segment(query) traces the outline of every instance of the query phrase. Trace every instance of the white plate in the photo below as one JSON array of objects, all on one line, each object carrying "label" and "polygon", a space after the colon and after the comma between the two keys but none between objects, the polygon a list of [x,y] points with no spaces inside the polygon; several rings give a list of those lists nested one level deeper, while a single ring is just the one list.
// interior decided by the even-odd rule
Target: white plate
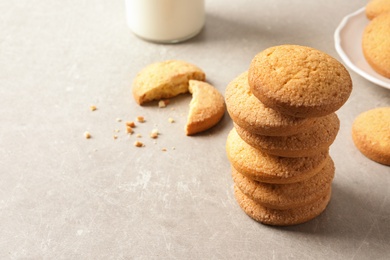
[{"label": "white plate", "polygon": [[345,17],[344,17],[340,24],[337,28],[334,35],[335,45],[336,50],[347,66],[361,76],[374,83],[383,87],[390,89],[390,79],[384,77],[374,71],[364,58],[362,50],[362,38],[363,32],[369,21],[365,15],[365,9],[364,7]]}]

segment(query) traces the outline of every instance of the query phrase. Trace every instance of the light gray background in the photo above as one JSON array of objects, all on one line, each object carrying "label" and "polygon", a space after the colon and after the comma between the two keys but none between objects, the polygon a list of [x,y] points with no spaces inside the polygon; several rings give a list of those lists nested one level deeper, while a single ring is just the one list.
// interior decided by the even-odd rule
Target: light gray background
[{"label": "light gray background", "polygon": [[[167,108],[159,109],[156,105],[139,107],[131,97],[131,83],[138,71],[152,62],[170,59],[182,59],[198,65],[206,72],[208,81],[222,92],[232,79],[247,69],[254,55],[267,47],[286,43],[306,45],[322,50],[339,59],[334,47],[333,34],[342,18],[365,5],[366,1],[303,1],[261,0],[229,1],[220,0],[206,1],[207,21],[204,30],[192,40],[176,45],[161,45],[142,41],[131,33],[125,22],[124,1],[82,0],[53,1],[49,0],[2,0],[0,7],[0,259],[269,259],[386,259],[390,253],[390,168],[368,160],[353,145],[350,133],[353,120],[360,113],[372,108],[390,105],[390,91],[370,83],[351,71],[354,87],[351,97],[338,112],[341,123],[339,135],[331,148],[331,154],[337,167],[332,200],[324,213],[309,223],[285,228],[265,227],[246,216],[234,199],[229,163],[225,154],[225,140],[233,124],[227,114],[219,125],[206,133],[192,137],[185,137],[184,128],[190,95],[175,98]],[[140,149],[133,146],[136,136],[125,136],[123,122],[142,114],[147,121],[135,129],[146,146]],[[147,133],[157,127],[161,133],[155,145]],[[88,130],[94,138],[86,140],[82,134]],[[97,105],[98,111],[90,112],[89,105]],[[169,116],[177,120],[172,125],[168,121]]]}]

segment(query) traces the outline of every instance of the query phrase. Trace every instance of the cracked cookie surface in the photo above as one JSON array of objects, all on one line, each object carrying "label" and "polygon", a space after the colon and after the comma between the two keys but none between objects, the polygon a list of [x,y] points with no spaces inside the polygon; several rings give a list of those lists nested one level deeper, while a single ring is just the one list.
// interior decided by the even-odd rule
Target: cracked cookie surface
[{"label": "cracked cookie surface", "polygon": [[309,47],[294,45],[281,45],[266,49],[255,56],[250,65],[248,80],[252,93],[263,103],[267,106],[280,112],[291,116],[300,117],[315,117],[324,116],[334,112],[340,108],[347,100],[352,90],[352,80],[347,70],[342,64],[332,57],[327,54],[315,49]]}]

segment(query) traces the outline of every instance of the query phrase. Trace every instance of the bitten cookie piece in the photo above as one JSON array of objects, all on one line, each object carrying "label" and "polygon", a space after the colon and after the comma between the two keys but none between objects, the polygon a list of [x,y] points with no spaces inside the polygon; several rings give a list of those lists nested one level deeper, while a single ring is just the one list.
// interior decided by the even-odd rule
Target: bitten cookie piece
[{"label": "bitten cookie piece", "polygon": [[331,187],[332,182],[335,172],[334,162],[331,158],[322,170],[314,176],[304,181],[290,184],[269,184],[256,181],[246,177],[233,168],[232,169],[232,175],[235,185],[248,197],[266,207],[276,209],[285,209],[294,208],[306,205],[315,201],[326,195]]},{"label": "bitten cookie piece", "polygon": [[329,189],[326,195],[319,199],[313,202],[303,206],[295,208],[283,210],[273,209],[267,208],[251,199],[241,192],[241,190],[235,186],[234,189],[236,199],[239,205],[248,216],[261,223],[269,225],[284,226],[294,225],[303,223],[308,221],[316,217],[322,213],[325,209],[329,202],[331,195],[331,189]]},{"label": "bitten cookie piece", "polygon": [[311,157],[305,157],[293,158],[274,156],[254,148],[241,139],[234,128],[233,128],[227,137],[226,150],[229,161],[236,170],[247,177],[261,182],[281,184],[292,183],[305,180],[317,174],[325,165],[329,157],[328,151],[319,153]]},{"label": "bitten cookie piece", "polygon": [[385,77],[390,78],[390,12],[379,15],[375,18],[368,24],[363,33],[362,42],[362,47],[364,56],[367,61],[372,68],[378,73]]},{"label": "bitten cookie piece", "polygon": [[190,106],[187,122],[185,129],[187,135],[192,135],[206,130],[212,127],[218,123],[224,115],[225,111],[225,105],[224,98],[220,92],[216,88],[209,84],[205,82],[193,80],[189,80],[189,90],[192,95],[192,99],[189,106]]},{"label": "bitten cookie piece", "polygon": [[322,151],[327,151],[335,139],[339,130],[340,122],[336,114],[334,113],[323,117],[316,118],[316,121],[302,133],[289,136],[267,136],[254,134],[236,125],[235,126],[237,132],[244,141],[255,148],[259,149],[271,155],[287,157],[302,157],[313,156]]},{"label": "bitten cookie piece", "polygon": [[383,108],[378,108],[367,111],[359,115],[355,120],[352,127],[352,137],[355,145],[364,155],[370,159],[382,164],[390,165],[390,107],[381,107]]},{"label": "bitten cookie piece", "polygon": [[386,12],[390,12],[390,0],[372,0],[367,3],[365,11],[366,13],[367,18],[371,20],[381,14]]},{"label": "bitten cookie piece", "polygon": [[311,125],[314,120],[310,118],[299,118],[286,115],[267,107],[257,98],[251,93],[248,83],[248,72],[244,72],[228,84],[225,95],[227,109],[233,121],[238,125],[250,132],[257,134],[272,136],[279,136],[292,135],[302,131]]},{"label": "bitten cookie piece", "polygon": [[332,57],[318,50],[309,47],[294,45],[282,45],[269,48],[261,52],[255,56],[250,65],[248,78],[252,93],[263,103],[267,106],[282,113],[292,116],[299,117],[315,117],[324,116],[334,112],[340,108],[347,100],[352,90],[352,81],[348,72],[342,64]]},{"label": "bitten cookie piece", "polygon": [[149,101],[169,98],[188,92],[188,83],[190,79],[205,81],[205,73],[198,67],[185,61],[173,60],[166,61],[154,63],[146,67],[140,72],[137,75],[133,83],[132,90],[135,101],[141,105]]}]

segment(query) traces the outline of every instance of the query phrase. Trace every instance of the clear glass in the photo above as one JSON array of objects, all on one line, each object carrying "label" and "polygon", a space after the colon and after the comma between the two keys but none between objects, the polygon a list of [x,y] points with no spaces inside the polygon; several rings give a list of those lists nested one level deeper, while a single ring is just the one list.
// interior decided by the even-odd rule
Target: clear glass
[{"label": "clear glass", "polygon": [[198,34],[204,26],[205,20],[205,11],[204,0],[126,0],[126,5],[127,21],[128,25],[135,34],[141,38],[150,41],[165,43],[174,43],[184,41]]}]

